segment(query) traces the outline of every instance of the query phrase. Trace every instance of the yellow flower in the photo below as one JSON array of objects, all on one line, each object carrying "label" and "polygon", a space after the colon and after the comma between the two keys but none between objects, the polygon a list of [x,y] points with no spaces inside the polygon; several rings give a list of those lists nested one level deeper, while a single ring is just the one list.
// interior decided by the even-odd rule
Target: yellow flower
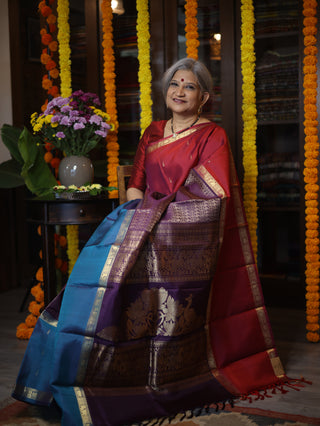
[{"label": "yellow flower", "polygon": [[[103,74],[105,90],[105,108],[112,124],[107,137],[107,143],[113,142],[116,143],[119,124],[118,119],[116,103],[115,67],[115,60],[113,46],[114,45],[113,38],[112,18],[113,19],[111,4],[111,0],[101,0],[102,21],[103,41],[102,40],[103,54]],[[109,192],[109,198],[118,198],[118,191]],[[111,185],[111,182],[108,178],[108,184],[111,186],[118,186],[116,181],[116,185]],[[115,157],[108,157],[108,164],[110,163],[110,159]],[[107,152],[108,154],[108,147]]]},{"label": "yellow flower", "polygon": [[242,145],[243,155],[244,177],[243,185],[244,205],[247,217],[254,255],[257,259],[257,234],[256,230],[258,221],[257,216],[257,203],[256,199],[257,189],[257,179],[258,173],[256,147],[256,135],[257,123],[256,114],[255,71],[254,34],[254,10],[252,0],[242,0],[241,5],[241,67],[243,84],[242,85],[242,110],[243,126]]}]

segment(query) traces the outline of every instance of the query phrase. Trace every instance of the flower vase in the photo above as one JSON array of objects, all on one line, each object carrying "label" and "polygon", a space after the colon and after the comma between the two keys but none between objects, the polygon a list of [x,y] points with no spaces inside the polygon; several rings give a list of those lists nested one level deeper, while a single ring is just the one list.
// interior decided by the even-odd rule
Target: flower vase
[{"label": "flower vase", "polygon": [[61,185],[67,186],[74,185],[78,187],[82,186],[86,184],[92,184],[94,177],[94,170],[93,165],[91,161],[88,157],[82,156],[71,155],[63,158],[60,163],[59,168],[59,178]]}]

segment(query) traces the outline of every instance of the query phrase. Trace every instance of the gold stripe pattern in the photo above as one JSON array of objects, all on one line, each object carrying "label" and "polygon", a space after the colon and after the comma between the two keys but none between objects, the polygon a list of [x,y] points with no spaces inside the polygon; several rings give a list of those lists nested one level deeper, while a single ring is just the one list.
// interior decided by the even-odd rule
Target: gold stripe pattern
[{"label": "gold stripe pattern", "polygon": [[82,421],[82,425],[85,426],[92,426],[93,424],[87,402],[85,394],[82,388],[76,387],[74,387],[75,396],[76,396]]},{"label": "gold stripe pattern", "polygon": [[283,367],[281,361],[274,348],[267,351],[274,371],[275,375],[280,378],[285,376]]},{"label": "gold stripe pattern", "polygon": [[201,165],[197,167],[197,171],[204,180],[209,186],[215,194],[221,198],[227,197],[224,190],[220,184],[216,181],[212,175],[206,168],[204,165]]},{"label": "gold stripe pattern", "polygon": [[273,344],[273,340],[271,334],[269,325],[267,321],[265,309],[263,307],[259,307],[255,309],[258,317],[261,329],[264,336],[267,347],[271,348]]}]

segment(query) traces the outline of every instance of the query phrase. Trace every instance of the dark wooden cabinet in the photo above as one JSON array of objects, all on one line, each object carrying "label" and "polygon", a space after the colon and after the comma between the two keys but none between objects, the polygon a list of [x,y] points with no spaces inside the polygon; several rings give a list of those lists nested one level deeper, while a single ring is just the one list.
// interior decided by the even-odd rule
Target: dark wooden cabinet
[{"label": "dark wooden cabinet", "polygon": [[303,154],[303,94],[301,68],[302,59],[301,38],[302,9],[299,0],[266,2],[261,0],[254,0],[255,12],[256,89],[258,126],[257,134],[258,180],[258,245],[258,266],[267,302],[283,304],[295,307],[304,307],[304,244],[303,231],[304,227]]}]

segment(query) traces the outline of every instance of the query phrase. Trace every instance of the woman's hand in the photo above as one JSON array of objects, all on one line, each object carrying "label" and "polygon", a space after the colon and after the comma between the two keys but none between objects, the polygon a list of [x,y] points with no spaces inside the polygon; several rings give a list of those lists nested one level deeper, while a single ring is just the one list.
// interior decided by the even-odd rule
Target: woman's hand
[{"label": "woman's hand", "polygon": [[137,199],[142,199],[144,195],[143,191],[140,190],[136,188],[132,187],[130,189],[129,187],[126,193],[127,195],[127,201],[129,201]]}]

